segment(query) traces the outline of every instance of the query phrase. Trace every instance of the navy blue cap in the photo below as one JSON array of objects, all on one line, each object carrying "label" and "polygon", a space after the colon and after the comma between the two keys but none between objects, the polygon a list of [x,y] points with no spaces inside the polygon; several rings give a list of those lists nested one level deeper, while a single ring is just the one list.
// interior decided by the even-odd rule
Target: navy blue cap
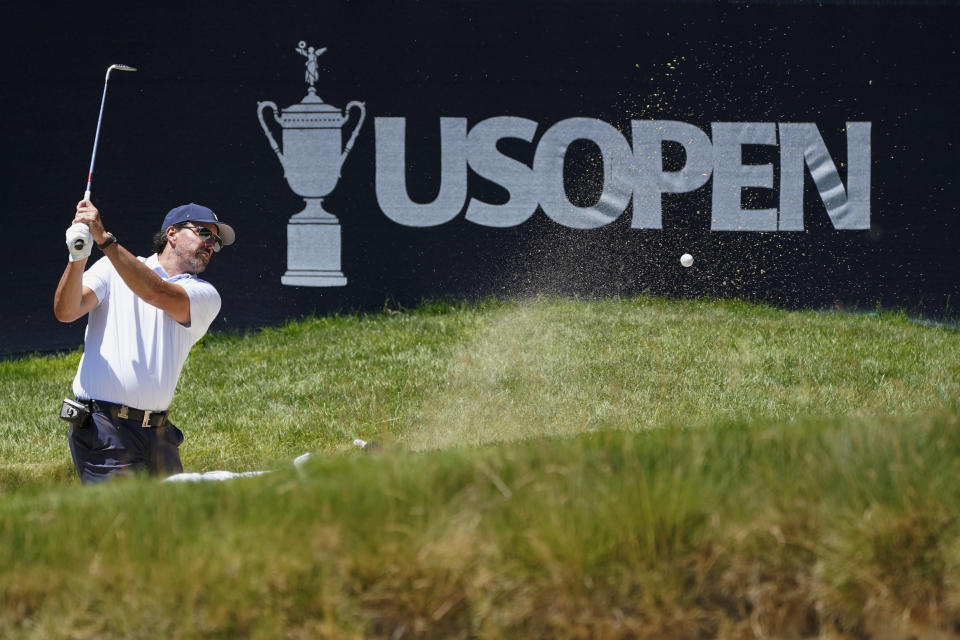
[{"label": "navy blue cap", "polygon": [[212,223],[218,227],[218,234],[221,238],[224,246],[231,245],[235,239],[235,232],[231,226],[220,221],[212,210],[207,207],[192,203],[180,206],[169,211],[165,217],[161,228],[161,232],[173,225],[188,222],[199,222]]}]

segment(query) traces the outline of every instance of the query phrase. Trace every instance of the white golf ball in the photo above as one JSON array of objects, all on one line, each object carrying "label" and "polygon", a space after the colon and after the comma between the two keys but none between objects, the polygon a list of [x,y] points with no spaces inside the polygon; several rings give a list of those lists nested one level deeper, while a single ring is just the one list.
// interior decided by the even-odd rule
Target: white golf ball
[{"label": "white golf ball", "polygon": [[680,262],[683,267],[688,267],[692,266],[694,260],[692,255],[688,253],[684,253],[680,258]]}]

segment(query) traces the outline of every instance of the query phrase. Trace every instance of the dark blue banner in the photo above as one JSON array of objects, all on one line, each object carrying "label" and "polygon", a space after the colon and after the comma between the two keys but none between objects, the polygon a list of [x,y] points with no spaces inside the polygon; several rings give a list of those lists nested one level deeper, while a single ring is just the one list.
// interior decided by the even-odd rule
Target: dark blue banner
[{"label": "dark blue banner", "polygon": [[67,258],[63,235],[84,192],[106,71],[114,63],[138,69],[109,76],[91,192],[107,228],[134,254],[149,256],[151,237],[169,208],[189,202],[206,204],[237,229],[237,242],[215,256],[204,277],[218,287],[224,304],[213,330],[246,330],[308,313],[375,309],[439,297],[653,294],[749,298],[791,308],[897,308],[935,319],[957,318],[960,227],[956,202],[959,98],[955,34],[960,8],[951,4],[619,2],[438,2],[190,5],[114,8],[84,5],[50,11],[10,9],[4,89],[8,214],[3,268],[11,300],[0,313],[2,356],[75,347],[82,342],[83,321],[63,326],[52,317],[52,295]]}]

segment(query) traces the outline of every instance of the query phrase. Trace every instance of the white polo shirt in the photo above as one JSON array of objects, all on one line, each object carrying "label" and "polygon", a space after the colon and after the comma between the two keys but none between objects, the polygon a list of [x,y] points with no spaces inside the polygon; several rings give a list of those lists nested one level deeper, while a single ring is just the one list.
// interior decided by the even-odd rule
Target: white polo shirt
[{"label": "white polo shirt", "polygon": [[221,307],[221,297],[211,284],[190,274],[182,274],[170,277],[159,263],[157,253],[147,258],[138,258],[165,280],[183,287],[189,296],[191,321],[189,325],[182,325],[164,311],[143,301],[124,282],[108,258],[103,257],[83,274],[83,285],[93,291],[100,303],[89,313],[83,354],[73,385],[76,398],[100,400],[129,406],[140,410],[165,411],[171,403],[180,373],[192,346],[205,334]]}]

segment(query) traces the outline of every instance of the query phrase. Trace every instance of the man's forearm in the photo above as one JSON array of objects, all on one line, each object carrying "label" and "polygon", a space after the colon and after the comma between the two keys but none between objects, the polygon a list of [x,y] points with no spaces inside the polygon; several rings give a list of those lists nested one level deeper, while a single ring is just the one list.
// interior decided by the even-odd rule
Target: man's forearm
[{"label": "man's forearm", "polygon": [[128,287],[139,297],[145,301],[156,306],[161,306],[157,301],[170,294],[169,287],[170,285],[123,247],[106,231],[99,216],[99,211],[87,199],[79,203],[74,221],[88,225],[94,241],[99,246],[103,246],[102,250]]},{"label": "man's forearm", "polygon": [[87,259],[69,262],[62,275],[55,292],[54,301],[54,312],[57,319],[62,322],[71,322],[83,315],[81,311],[82,293],[82,278]]},{"label": "man's forearm", "polygon": [[113,243],[103,251],[109,259],[120,276],[127,285],[138,297],[151,304],[155,304],[156,300],[164,295],[164,289],[170,285],[127,250],[117,243]]},{"label": "man's forearm", "polygon": [[143,301],[166,312],[179,322],[186,324],[190,322],[190,309],[189,298],[184,288],[164,280],[115,241],[107,243],[111,236],[105,229],[95,206],[88,200],[82,200],[78,205],[74,222],[87,224],[94,240],[108,258],[126,285]]},{"label": "man's forearm", "polygon": [[114,242],[103,250],[120,276],[133,293],[149,304],[165,311],[179,322],[188,323],[190,318],[189,299],[183,287],[167,282],[123,247]]}]

